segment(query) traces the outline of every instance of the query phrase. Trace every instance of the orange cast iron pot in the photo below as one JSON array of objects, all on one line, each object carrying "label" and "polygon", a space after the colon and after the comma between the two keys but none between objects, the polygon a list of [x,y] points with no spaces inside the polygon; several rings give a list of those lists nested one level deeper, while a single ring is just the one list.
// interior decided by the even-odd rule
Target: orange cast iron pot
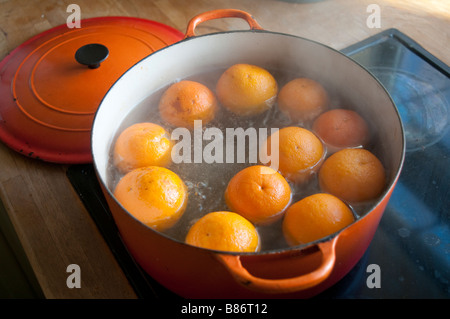
[{"label": "orange cast iron pot", "polygon": [[[126,246],[139,265],[152,277],[170,290],[185,298],[305,298],[314,296],[333,285],[349,272],[364,254],[372,239],[397,181],[403,164],[405,147],[403,128],[395,105],[383,86],[364,68],[338,51],[313,41],[290,35],[263,30],[250,14],[242,11],[228,9],[206,12],[193,18],[188,26],[185,39],[149,55],[126,72],[111,88],[104,98],[96,114],[92,131],[92,150],[95,169],[115,221]],[[108,168],[110,149],[122,120],[136,106],[153,92],[178,79],[243,62],[264,66],[269,69],[285,70],[316,79],[342,101],[365,114],[377,131],[377,148],[388,173],[388,185],[383,196],[352,224],[338,233],[307,245],[259,253],[227,253],[194,247],[175,240],[144,225],[131,216],[117,201],[108,187]],[[236,17],[247,20],[251,30],[223,32],[199,36],[195,36],[195,29],[198,24],[209,19]]]}]

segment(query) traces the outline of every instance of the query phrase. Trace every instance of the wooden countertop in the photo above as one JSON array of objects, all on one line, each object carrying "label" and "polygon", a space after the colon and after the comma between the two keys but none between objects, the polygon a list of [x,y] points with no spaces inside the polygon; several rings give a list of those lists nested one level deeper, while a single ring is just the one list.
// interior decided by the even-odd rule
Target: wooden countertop
[{"label": "wooden countertop", "polygon": [[[67,165],[50,164],[22,156],[0,143],[0,196],[44,294],[48,299],[97,298],[136,298],[136,295],[88,212],[74,190],[66,175]],[[193,16],[208,10],[224,8],[240,9],[251,13],[266,30],[288,33],[315,40],[337,49],[341,49],[389,28],[396,28],[415,40],[431,53],[448,65],[450,64],[450,3],[446,0],[335,0],[313,1],[249,0],[224,0],[204,1],[158,0],[152,1],[140,0],[124,1],[120,0],[98,1],[76,0],[80,7],[82,19],[100,16],[129,16],[158,21],[184,32],[188,22]],[[69,15],[66,11],[68,5],[74,1],[43,0],[39,1],[19,0],[0,0],[0,59],[29,38],[55,26],[65,24]],[[240,19],[223,19],[206,23],[199,31],[208,32],[215,30],[240,29],[246,27]],[[68,264],[79,264],[82,272],[82,287],[78,289],[69,289],[66,284]],[[366,23],[371,12],[367,12],[368,6],[374,3],[380,6],[381,28],[369,28]]]}]

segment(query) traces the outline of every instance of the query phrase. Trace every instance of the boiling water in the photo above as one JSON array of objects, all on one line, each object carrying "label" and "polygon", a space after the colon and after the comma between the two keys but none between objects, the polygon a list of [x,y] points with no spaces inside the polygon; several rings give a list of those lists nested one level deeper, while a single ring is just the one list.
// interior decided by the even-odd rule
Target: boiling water
[{"label": "boiling water", "polygon": [[[180,176],[187,186],[188,192],[188,201],[186,211],[177,224],[163,233],[174,239],[183,242],[190,227],[195,221],[209,212],[218,211],[229,211],[224,199],[224,193],[230,179],[238,172],[244,168],[255,164],[251,159],[247,150],[244,163],[231,163],[225,160],[225,144],[226,128],[241,128],[245,130],[249,128],[255,128],[257,132],[259,128],[266,128],[269,136],[272,128],[280,129],[287,126],[295,125],[311,129],[308,125],[293,122],[278,110],[276,103],[271,109],[261,115],[248,118],[242,118],[232,114],[223,108],[219,110],[214,120],[203,127],[203,132],[206,128],[215,127],[222,131],[224,138],[224,156],[223,163],[194,163],[194,142],[193,133],[191,140],[192,159],[191,163],[173,163],[168,168]],[[117,132],[116,137],[126,128],[136,123],[143,122],[150,122],[158,124],[166,128],[170,132],[170,126],[160,118],[158,107],[160,97],[168,86],[151,94],[131,111],[124,119]],[[281,228],[281,219],[270,225],[257,227],[261,240],[261,251],[275,250],[287,247]],[[297,186],[290,182],[293,203],[309,195],[320,192],[316,175],[314,175],[310,182],[305,185]],[[224,70],[217,70],[213,72],[193,76],[185,79],[201,82],[215,92],[215,85]],[[122,176],[112,163],[112,150],[111,148],[108,179],[108,186],[112,191]],[[286,83],[299,75],[270,70],[276,79],[280,89]],[[371,202],[351,207],[357,219],[361,216],[374,204]],[[339,102],[337,97],[330,96],[331,106],[337,107]],[[211,142],[212,141],[203,141],[203,147]],[[235,146],[234,150],[235,158],[237,151]]]}]

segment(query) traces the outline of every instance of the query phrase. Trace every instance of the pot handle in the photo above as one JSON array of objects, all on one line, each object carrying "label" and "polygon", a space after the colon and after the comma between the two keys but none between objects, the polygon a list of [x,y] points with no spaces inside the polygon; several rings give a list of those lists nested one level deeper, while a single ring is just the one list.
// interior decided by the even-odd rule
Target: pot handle
[{"label": "pot handle", "polygon": [[254,17],[247,12],[235,9],[219,9],[217,10],[213,10],[202,13],[194,17],[190,20],[188,24],[186,33],[184,38],[195,37],[195,29],[200,23],[211,20],[215,19],[228,18],[241,18],[245,20],[249,25],[251,30],[264,30],[259,24],[254,18]]},{"label": "pot handle", "polygon": [[282,279],[268,279],[255,277],[247,271],[241,263],[240,256],[219,254],[216,256],[228,270],[237,282],[249,289],[267,293],[285,293],[301,291],[315,286],[325,280],[329,276],[333,269],[336,259],[335,248],[338,236],[329,241],[317,244],[318,247],[322,254],[322,261],[319,267],[311,272],[297,277]]}]

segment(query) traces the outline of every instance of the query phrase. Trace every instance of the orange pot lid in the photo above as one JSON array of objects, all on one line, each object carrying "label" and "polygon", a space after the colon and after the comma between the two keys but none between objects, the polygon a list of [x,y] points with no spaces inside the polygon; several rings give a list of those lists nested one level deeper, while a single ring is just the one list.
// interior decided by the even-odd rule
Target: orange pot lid
[{"label": "orange pot lid", "polygon": [[50,162],[72,164],[92,162],[91,145],[91,129],[95,113],[102,99],[115,81],[126,71],[136,63],[153,52],[182,39],[184,34],[179,31],[155,21],[126,17],[101,17],[81,20],[81,28],[70,29],[65,25],[58,26],[32,38],[14,50],[0,62],[0,139],[11,148],[27,156]]}]

